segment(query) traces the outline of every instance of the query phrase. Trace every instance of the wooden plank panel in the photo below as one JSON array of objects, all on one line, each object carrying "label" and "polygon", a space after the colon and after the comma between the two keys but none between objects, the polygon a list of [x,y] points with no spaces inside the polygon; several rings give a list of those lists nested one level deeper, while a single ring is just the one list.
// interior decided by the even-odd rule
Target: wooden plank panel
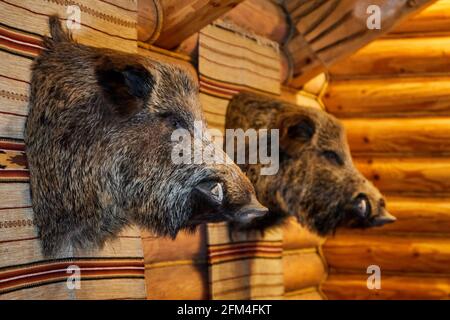
[{"label": "wooden plank panel", "polygon": [[185,260],[197,261],[207,263],[206,231],[204,226],[202,226],[194,233],[180,232],[175,240],[168,238],[157,237],[146,231],[142,232],[143,247],[145,260],[145,264],[161,262]]},{"label": "wooden plank panel", "polygon": [[325,267],[321,258],[318,253],[314,251],[309,252],[283,251],[283,261],[284,283],[285,291],[293,291],[319,285],[324,279],[326,275]]},{"label": "wooden plank panel", "polygon": [[447,277],[427,277],[391,275],[382,275],[381,282],[381,290],[369,290],[367,287],[367,277],[370,275],[348,275],[342,274],[340,275],[330,275],[327,281],[323,284],[322,289],[329,299],[450,299],[450,279]]},{"label": "wooden plank panel", "polygon": [[309,231],[298,223],[295,218],[290,218],[286,223],[283,228],[283,250],[292,250],[306,248],[313,248],[320,245],[325,239],[318,236],[312,232]]},{"label": "wooden plank panel", "polygon": [[146,265],[145,277],[147,292],[147,299],[154,300],[201,300],[209,298],[208,273],[208,269],[207,265],[180,264],[178,265],[170,265],[162,267],[150,267]]},{"label": "wooden plank panel", "polygon": [[344,60],[337,63],[329,69],[334,79],[338,79],[355,77],[380,77],[409,75],[430,73],[441,74],[450,72],[450,65],[448,61],[450,54],[450,37],[441,37],[411,38],[387,39],[378,39]]},{"label": "wooden plank panel", "polygon": [[326,107],[329,112],[339,117],[359,116],[368,117],[393,116],[400,117],[423,115],[450,115],[450,77],[414,77],[412,78],[406,78],[368,79],[364,80],[358,79],[337,81],[332,80],[325,95],[323,100]]},{"label": "wooden plank panel", "polygon": [[340,273],[344,270],[350,270],[357,273],[365,273],[369,265],[376,265],[380,267],[382,272],[393,271],[399,273],[432,273],[447,274],[450,279],[450,237],[442,238],[413,235],[407,237],[403,236],[378,236],[341,234],[341,235],[328,239],[323,246],[323,250],[324,256],[330,269],[334,273]]},{"label": "wooden plank panel", "polygon": [[439,159],[423,158],[404,159],[398,158],[359,158],[355,160],[356,167],[384,193],[391,194],[412,194],[416,195],[419,193],[423,196],[442,196],[450,194],[450,159],[446,158]]},{"label": "wooden plank panel", "polygon": [[450,153],[450,118],[418,118],[402,119],[386,118],[384,119],[349,119],[342,121],[345,127],[350,148],[353,154],[400,154],[403,156],[406,154],[436,154],[441,155]]}]

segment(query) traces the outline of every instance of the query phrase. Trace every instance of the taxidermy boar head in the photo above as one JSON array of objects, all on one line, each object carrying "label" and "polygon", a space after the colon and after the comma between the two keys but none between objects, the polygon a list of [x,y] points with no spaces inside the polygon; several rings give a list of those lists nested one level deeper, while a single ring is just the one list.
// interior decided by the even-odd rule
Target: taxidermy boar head
[{"label": "taxidermy boar head", "polygon": [[[85,46],[74,42],[69,33],[64,32],[57,17],[51,17],[50,22],[51,38],[44,38],[44,49],[33,65],[31,87],[30,111],[26,124],[25,139],[31,177],[32,204],[45,255],[54,255],[70,245],[77,247],[101,247],[108,238],[113,237],[125,226],[134,223],[162,236],[168,235],[174,237],[180,229],[193,229],[200,223],[234,220],[248,220],[266,213],[267,209],[258,203],[252,184],[234,163],[225,165],[207,164],[175,164],[171,159],[173,144],[171,137],[174,130],[181,128],[194,135],[194,121],[205,123],[198,98],[198,87],[195,81],[183,70],[139,56]],[[211,147],[209,139],[204,139],[200,142]]]},{"label": "taxidermy boar head", "polygon": [[293,105],[255,95],[242,93],[234,97],[228,106],[226,128],[259,129],[279,129],[279,172],[275,175],[260,175],[261,165],[256,164],[240,166],[254,185],[259,200],[269,208],[269,214],[254,220],[249,224],[231,223],[238,228],[263,230],[268,227],[279,224],[288,216],[295,216],[301,224],[320,235],[326,235],[334,232],[336,228],[342,226],[360,228],[379,226],[395,221],[395,217],[386,212],[384,199],[378,190],[354,167],[343,126],[337,119],[321,110]]}]

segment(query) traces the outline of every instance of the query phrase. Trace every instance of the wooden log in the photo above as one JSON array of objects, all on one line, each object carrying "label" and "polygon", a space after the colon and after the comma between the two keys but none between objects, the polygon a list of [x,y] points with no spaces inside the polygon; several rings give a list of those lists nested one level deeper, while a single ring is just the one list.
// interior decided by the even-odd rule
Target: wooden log
[{"label": "wooden log", "polygon": [[[342,1],[338,0],[331,1],[325,0],[300,2],[296,0],[287,0],[285,4],[299,35],[289,40],[288,50],[293,60],[293,78],[288,84],[292,86],[298,88],[306,81],[329,67],[338,61],[350,55],[370,42],[391,30],[395,24],[435,1],[431,0],[401,1],[375,0],[346,0]],[[367,23],[369,16],[367,10],[370,5],[376,5],[381,9],[382,25],[379,29],[369,29]]]},{"label": "wooden log", "polygon": [[381,282],[381,290],[371,290],[367,288],[367,277],[370,275],[354,275],[340,274],[338,275],[329,275],[328,279],[322,286],[322,290],[329,299],[358,299],[362,300],[371,299],[450,299],[450,281],[448,277],[444,277],[426,276],[422,277],[418,276],[392,275],[382,275]]},{"label": "wooden log", "polygon": [[138,40],[166,49],[173,49],[186,39],[219,17],[239,4],[242,0],[207,1],[201,0],[138,0]]},{"label": "wooden log", "polygon": [[414,118],[404,119],[387,118],[383,119],[348,119],[343,121],[347,134],[348,141],[353,155],[363,154],[398,154],[403,157],[406,154],[423,155],[428,156],[432,154],[443,156],[442,155],[450,153],[450,118]]},{"label": "wooden log", "polygon": [[421,196],[448,196],[450,192],[450,159],[446,158],[414,158],[410,159],[406,158],[402,159],[396,158],[357,158],[355,162],[356,167],[384,193],[393,195],[406,194],[414,195],[421,194]]},{"label": "wooden log", "polygon": [[326,240],[318,236],[314,233],[301,226],[296,220],[295,218],[290,218],[286,223],[283,229],[283,250],[293,250],[307,248],[313,248],[319,246]]},{"label": "wooden log", "polygon": [[146,265],[145,277],[147,292],[147,299],[164,300],[203,300],[209,298],[208,269],[208,265],[181,264],[176,265],[170,265],[162,267],[150,267]]},{"label": "wooden log", "polygon": [[431,34],[436,35],[445,35],[450,33],[450,1],[446,0],[440,0],[435,3],[424,10],[396,26],[389,34],[389,36],[400,37],[422,36]]},{"label": "wooden log", "polygon": [[337,234],[354,234],[356,233],[364,235],[380,235],[388,233],[409,233],[413,231],[416,233],[429,233],[434,235],[438,234],[449,237],[450,231],[450,199],[444,198],[436,198],[396,197],[391,197],[387,196],[387,208],[390,213],[394,215],[397,219],[396,223],[386,225],[381,228],[372,228],[360,231],[353,229],[340,229]]},{"label": "wooden log", "polygon": [[184,40],[218,18],[225,13],[233,8],[243,0],[236,0],[208,1],[200,0],[162,0],[163,12],[163,24],[159,38],[156,40],[155,45],[167,49],[173,49]]},{"label": "wooden log", "polygon": [[238,5],[238,6],[221,17],[225,20],[230,21],[234,24],[253,33],[275,41],[282,44],[289,34],[289,28],[284,11],[281,6],[270,0],[247,0]]},{"label": "wooden log", "polygon": [[378,39],[344,60],[336,63],[329,69],[334,79],[346,79],[354,77],[372,77],[370,78],[406,75],[435,74],[448,74],[450,71],[448,60],[450,53],[450,38],[443,36],[441,37],[405,38],[383,39]]},{"label": "wooden log", "polygon": [[401,117],[423,115],[450,115],[450,77],[414,77],[412,78],[402,78],[400,82],[398,78],[360,80],[360,79],[337,81],[332,81],[329,86],[327,92],[324,96],[323,101],[328,111],[333,114],[339,117],[359,116],[366,117],[395,116],[403,115]]},{"label": "wooden log", "polygon": [[138,40],[148,43],[153,43],[159,37],[162,28],[163,20],[163,9],[161,4],[159,0],[138,0],[138,17],[137,26],[138,36]]},{"label": "wooden log", "polygon": [[380,267],[382,272],[411,273],[422,273],[447,274],[450,278],[450,239],[447,237],[442,238],[413,235],[407,237],[403,236],[394,236],[358,235],[342,234],[330,239],[329,237],[323,246],[323,253],[331,272],[338,274],[343,272],[366,273],[367,267],[371,265],[376,265]]},{"label": "wooden log", "polygon": [[311,287],[313,288],[309,288],[296,291],[286,292],[284,296],[285,301],[286,300],[323,300],[324,298],[317,288],[315,287]]},{"label": "wooden log", "polygon": [[294,291],[314,286],[318,286],[326,276],[325,267],[321,258],[318,253],[313,251],[309,252],[293,251],[283,251],[283,261],[284,283],[285,291]]}]

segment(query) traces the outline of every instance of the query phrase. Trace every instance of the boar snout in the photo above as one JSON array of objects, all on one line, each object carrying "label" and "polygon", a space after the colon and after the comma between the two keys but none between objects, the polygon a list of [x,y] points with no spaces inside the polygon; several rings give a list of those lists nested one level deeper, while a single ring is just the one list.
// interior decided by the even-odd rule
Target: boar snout
[{"label": "boar snout", "polygon": [[373,201],[374,205],[372,205],[368,195],[364,193],[360,193],[352,200],[345,210],[354,218],[349,221],[349,226],[354,228],[365,227],[379,227],[389,223],[392,223],[396,221],[396,218],[387,211],[385,207],[385,202],[383,198],[382,198],[377,201]]},{"label": "boar snout", "polygon": [[192,204],[194,208],[192,216],[189,222],[191,226],[204,222],[216,222],[227,221],[247,224],[255,219],[263,216],[268,212],[267,208],[260,204],[252,190],[240,194],[241,198],[234,195],[232,190],[228,190],[226,185],[228,181],[226,180],[221,182],[215,181],[205,181],[201,182],[193,189],[192,196]]},{"label": "boar snout", "polygon": [[250,223],[256,219],[260,218],[264,216],[268,213],[268,209],[260,204],[254,195],[252,195],[250,202],[237,211],[231,219],[233,221],[242,224],[246,224]]}]

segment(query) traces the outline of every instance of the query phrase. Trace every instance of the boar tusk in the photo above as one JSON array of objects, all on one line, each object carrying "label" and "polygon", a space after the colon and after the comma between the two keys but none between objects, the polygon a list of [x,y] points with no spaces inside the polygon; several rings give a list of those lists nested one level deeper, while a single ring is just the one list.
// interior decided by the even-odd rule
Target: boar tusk
[{"label": "boar tusk", "polygon": [[391,223],[395,222],[397,219],[396,217],[392,215],[387,211],[383,209],[383,211],[378,215],[373,218],[372,223],[373,226],[383,226],[384,224]]},{"label": "boar tusk", "polygon": [[217,198],[219,202],[222,202],[223,198],[223,189],[221,183],[217,183],[211,190],[211,193]]}]

